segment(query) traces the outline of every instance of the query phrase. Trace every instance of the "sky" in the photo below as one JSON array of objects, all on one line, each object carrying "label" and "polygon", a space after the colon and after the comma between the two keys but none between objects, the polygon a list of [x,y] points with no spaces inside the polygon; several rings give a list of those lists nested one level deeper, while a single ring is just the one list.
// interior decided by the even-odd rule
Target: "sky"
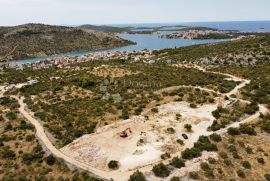
[{"label": "sky", "polygon": [[29,23],[39,23],[59,25],[70,25],[93,24],[101,25],[102,24],[122,24],[145,23],[170,23],[193,22],[226,21],[239,21],[270,20],[270,13],[269,9],[270,5],[270,0],[0,0],[0,26],[8,26]]}]

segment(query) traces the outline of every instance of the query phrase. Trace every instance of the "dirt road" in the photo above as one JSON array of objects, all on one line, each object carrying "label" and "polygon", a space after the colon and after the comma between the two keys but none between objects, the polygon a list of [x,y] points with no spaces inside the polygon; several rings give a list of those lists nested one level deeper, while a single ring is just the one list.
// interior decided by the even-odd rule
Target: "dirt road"
[{"label": "dirt road", "polygon": [[[101,170],[95,168],[85,163],[83,163],[70,157],[69,156],[64,154],[54,146],[45,133],[43,126],[40,123],[37,119],[35,119],[32,112],[26,110],[27,105],[23,102],[24,98],[20,98],[17,96],[12,96],[16,99],[17,99],[20,106],[19,110],[22,115],[35,127],[36,131],[36,135],[43,143],[50,152],[55,156],[64,160],[64,161],[81,169],[88,171],[96,176],[100,177],[104,179],[108,179],[112,178],[117,181],[124,180],[132,173],[130,172],[113,171],[109,171]],[[215,72],[206,71],[206,70],[200,67],[197,68],[200,70],[206,72],[224,75],[231,78],[232,80],[241,82],[242,83],[237,86],[230,92],[226,94],[223,94],[223,96],[227,96],[229,97],[234,94],[238,94],[239,90],[245,86],[250,83],[250,81],[236,77],[232,75]],[[269,110],[262,105],[260,105],[260,110],[255,114],[239,122],[234,123],[228,126],[228,127],[218,131],[216,133],[220,134],[224,134],[227,132],[227,128],[232,127],[238,127],[240,124],[249,122],[258,119],[260,115],[260,112],[265,113]],[[151,170],[152,165],[148,165],[141,169],[143,171],[147,171]]]},{"label": "dirt road", "polygon": [[36,135],[43,143],[50,152],[55,156],[62,159],[66,162],[75,166],[81,169],[89,171],[89,172],[94,174],[94,175],[102,178],[109,179],[114,175],[113,172],[109,172],[98,170],[84,163],[83,163],[71,158],[64,154],[53,145],[45,133],[43,126],[40,123],[40,122],[33,117],[32,113],[30,113],[25,109],[26,107],[25,103],[23,102],[24,98],[20,98],[16,96],[11,96],[17,100],[20,106],[19,110],[22,115],[35,127],[36,131]]}]

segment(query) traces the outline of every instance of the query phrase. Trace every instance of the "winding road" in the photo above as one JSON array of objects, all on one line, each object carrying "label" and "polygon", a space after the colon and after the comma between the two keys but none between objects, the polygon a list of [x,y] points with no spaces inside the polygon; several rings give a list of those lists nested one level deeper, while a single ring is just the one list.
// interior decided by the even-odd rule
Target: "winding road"
[{"label": "winding road", "polygon": [[[35,128],[36,130],[36,135],[37,137],[54,156],[64,160],[65,162],[75,166],[78,168],[85,170],[89,172],[94,176],[96,176],[100,178],[108,180],[112,178],[116,180],[116,181],[121,180],[121,174],[132,174],[132,172],[128,173],[121,173],[118,171],[106,171],[97,169],[85,163],[83,163],[62,153],[60,150],[55,147],[49,139],[47,135],[46,135],[43,127],[38,120],[34,118],[34,116],[32,112],[27,110],[27,105],[23,102],[24,98],[24,97],[15,96],[11,96],[17,100],[20,106],[19,111]],[[242,83],[237,86],[230,92],[226,94],[221,94],[224,96],[228,96],[232,101],[233,99],[234,98],[230,98],[230,96],[239,92],[239,90],[245,86],[250,83],[250,80],[247,80],[239,78],[229,74],[227,74],[216,72],[207,71],[201,67],[197,66],[193,68],[196,68],[204,72],[214,73],[215,74],[224,75],[232,79],[232,80],[241,82]],[[239,127],[240,124],[249,122],[258,119],[260,115],[260,112],[264,114],[268,112],[268,109],[262,105],[259,105],[260,110],[255,114],[239,122],[234,123],[225,128],[218,131],[216,133],[220,134],[224,134],[226,133],[228,128],[231,127]],[[152,169],[148,166],[147,165],[147,170],[148,168]],[[212,91],[214,90],[211,90],[207,89],[207,90]],[[201,88],[204,89],[206,88]]]}]

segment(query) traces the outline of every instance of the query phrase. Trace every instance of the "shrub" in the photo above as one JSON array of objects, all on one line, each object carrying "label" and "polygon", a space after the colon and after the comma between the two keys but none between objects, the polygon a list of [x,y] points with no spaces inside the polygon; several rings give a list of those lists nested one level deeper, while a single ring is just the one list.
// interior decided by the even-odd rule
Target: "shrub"
[{"label": "shrub", "polygon": [[166,159],[170,158],[171,157],[169,153],[165,152],[167,153],[165,153],[161,155],[161,159],[165,160]]},{"label": "shrub", "polygon": [[237,152],[237,150],[235,146],[233,145],[229,145],[228,150],[231,152]]},{"label": "shrub", "polygon": [[244,172],[241,170],[237,170],[237,173],[238,177],[243,178],[245,178],[246,177]]},{"label": "shrub", "polygon": [[150,110],[154,113],[158,113],[159,112],[158,108],[153,108]]},{"label": "shrub", "polygon": [[215,178],[214,171],[212,170],[207,170],[206,172],[205,170],[205,174],[207,178],[213,178],[211,179]]},{"label": "shrub", "polygon": [[12,112],[8,112],[7,114],[6,112],[6,117],[10,120],[15,120],[17,116],[16,117],[16,113]]},{"label": "shrub", "polygon": [[201,156],[201,151],[199,149],[195,148],[191,148],[191,149],[188,148],[184,150],[181,154],[183,159],[191,159],[196,158]]},{"label": "shrub", "polygon": [[225,172],[221,169],[223,168],[218,168],[217,170],[219,174],[223,174]]},{"label": "shrub", "polygon": [[257,134],[254,128],[249,126],[243,125],[241,125],[239,129],[242,134],[247,134],[252,136],[256,136]]},{"label": "shrub", "polygon": [[210,169],[209,165],[205,162],[202,162],[200,165],[201,169],[204,171],[210,170]]},{"label": "shrub", "polygon": [[16,155],[14,151],[9,149],[10,148],[5,147],[0,153],[1,158],[6,159],[15,159],[16,157]]},{"label": "shrub", "polygon": [[219,156],[224,159],[227,159],[228,157],[227,153],[222,151],[222,152],[219,153]]},{"label": "shrub", "polygon": [[242,141],[238,141],[239,146],[243,148],[245,148],[245,143]]},{"label": "shrub", "polygon": [[247,161],[242,161],[241,164],[244,168],[249,169],[251,169],[251,164]]},{"label": "shrub", "polygon": [[253,154],[253,149],[252,148],[248,146],[246,149],[245,149],[248,154]]},{"label": "shrub", "polygon": [[13,129],[13,126],[9,123],[5,126],[4,130],[7,131],[9,131]]},{"label": "shrub", "polygon": [[218,110],[216,110],[212,112],[212,115],[217,119],[221,118],[220,117],[220,114]]},{"label": "shrub", "polygon": [[154,172],[155,176],[165,178],[163,177],[168,177],[170,175],[170,171],[167,167],[167,166],[162,163],[155,165],[152,170]]},{"label": "shrub", "polygon": [[185,167],[185,161],[177,157],[174,157],[171,162],[170,165],[174,166],[176,168],[180,168]]},{"label": "shrub", "polygon": [[185,124],[184,127],[188,132],[191,132],[192,129],[192,125],[188,124]]},{"label": "shrub", "polygon": [[200,136],[198,140],[198,142],[205,143],[210,143],[210,141],[208,137],[206,136]]},{"label": "shrub", "polygon": [[232,161],[228,159],[224,159],[224,164],[227,166],[233,166],[233,165]]},{"label": "shrub", "polygon": [[184,145],[184,141],[180,139],[177,139],[176,142],[181,145]]},{"label": "shrub", "polygon": [[196,107],[197,109],[197,105],[194,103],[192,103],[191,102],[190,107],[195,109]]},{"label": "shrub", "polygon": [[266,181],[270,181],[270,174],[265,174],[264,176],[266,180]]},{"label": "shrub", "polygon": [[238,135],[240,135],[241,134],[238,128],[228,128],[228,134],[233,136]]},{"label": "shrub", "polygon": [[50,156],[46,157],[46,163],[49,165],[54,165],[54,164],[56,161],[55,157],[52,155],[48,155]]},{"label": "shrub", "polygon": [[174,128],[167,128],[167,133],[172,134],[176,133],[175,132]]},{"label": "shrub", "polygon": [[232,153],[234,159],[242,159],[242,157],[237,153],[239,152],[235,151]]},{"label": "shrub", "polygon": [[216,159],[211,157],[209,157],[208,160],[209,163],[212,164],[216,164]]},{"label": "shrub", "polygon": [[35,138],[35,136],[33,135],[27,135],[25,139],[27,142],[30,142],[34,140]]},{"label": "shrub", "polygon": [[255,112],[259,111],[259,108],[257,104],[253,102],[254,103],[252,103],[249,105],[245,107],[244,113],[251,115],[257,113]]},{"label": "shrub", "polygon": [[265,164],[264,158],[257,158],[258,163],[263,164]]},{"label": "shrub", "polygon": [[108,167],[111,169],[118,169],[119,167],[119,162],[114,160],[112,160],[108,163]]},{"label": "shrub", "polygon": [[135,172],[130,176],[129,181],[146,181],[146,179],[142,172],[138,171]]},{"label": "shrub", "polygon": [[122,112],[122,118],[125,120],[129,119],[129,113],[127,109],[123,109]]},{"label": "shrub", "polygon": [[189,172],[189,178],[196,180],[200,179],[199,178],[199,177],[198,173],[194,172]]},{"label": "shrub", "polygon": [[172,181],[181,181],[179,177],[173,177],[169,180]]},{"label": "shrub", "polygon": [[222,141],[222,140],[221,136],[215,133],[214,133],[210,135],[210,139],[216,142],[218,142]]}]

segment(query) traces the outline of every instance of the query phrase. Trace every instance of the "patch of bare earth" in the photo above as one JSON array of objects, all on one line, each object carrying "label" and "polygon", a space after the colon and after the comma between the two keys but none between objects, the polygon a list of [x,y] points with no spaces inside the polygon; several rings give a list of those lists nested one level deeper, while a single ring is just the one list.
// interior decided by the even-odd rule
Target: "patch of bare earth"
[{"label": "patch of bare earth", "polygon": [[[167,152],[173,155],[179,155],[185,148],[193,146],[193,143],[197,141],[200,135],[208,134],[207,127],[212,124],[214,119],[211,113],[213,111],[217,108],[217,104],[207,104],[193,108],[190,107],[189,103],[183,102],[175,102],[158,106],[158,113],[146,112],[141,116],[135,116],[127,120],[103,127],[98,129],[95,134],[85,135],[66,146],[61,149],[64,154],[102,170],[110,171],[107,167],[107,163],[111,160],[117,160],[120,164],[119,172],[126,172],[157,163],[161,161],[161,155]],[[193,125],[193,132],[188,132],[184,129],[184,125],[188,123]],[[126,130],[128,127],[132,130],[127,132],[128,137],[124,138],[120,136],[122,131]],[[188,140],[184,140],[182,136],[183,133],[187,134],[189,138]],[[180,138],[184,143],[184,145],[177,143]],[[176,114],[180,114],[182,118],[176,119]]]},{"label": "patch of bare earth", "polygon": [[99,67],[96,67],[91,73],[97,76],[102,77],[106,77],[111,76],[109,77],[115,78],[127,76],[137,74],[140,72],[134,72],[130,70],[126,69],[118,68],[120,67],[115,67],[107,65],[103,65]]}]

